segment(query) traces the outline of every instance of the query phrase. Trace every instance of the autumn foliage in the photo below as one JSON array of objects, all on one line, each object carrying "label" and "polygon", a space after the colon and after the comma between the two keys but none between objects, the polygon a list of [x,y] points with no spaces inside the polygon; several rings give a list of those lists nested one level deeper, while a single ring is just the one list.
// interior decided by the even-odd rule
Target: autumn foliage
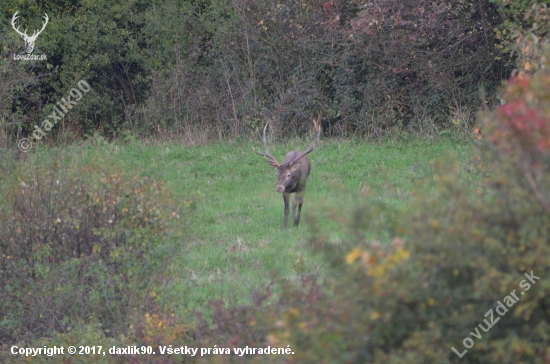
[{"label": "autumn foliage", "polygon": [[[185,205],[177,206],[171,202],[162,183],[93,163],[83,167],[61,168],[57,162],[42,168],[36,167],[16,174],[3,192],[7,197],[0,206],[0,290],[3,298],[0,303],[0,343],[30,340],[55,332],[66,333],[83,321],[97,323],[113,335],[126,331],[135,310],[147,310],[154,299],[154,285],[165,273],[166,262],[179,240],[180,232],[174,229],[175,222],[184,218]],[[191,200],[185,203],[190,208]]]},{"label": "autumn foliage", "polygon": [[550,211],[550,189],[548,185],[548,179],[550,156],[550,75],[548,58],[550,47],[547,41],[539,42],[537,37],[532,33],[525,37],[521,36],[517,40],[523,56],[519,61],[520,67],[515,76],[507,82],[503,97],[507,103],[497,109],[494,118],[485,118],[485,124],[490,134],[488,139],[504,158],[510,158],[521,172],[539,203],[543,205],[546,211]]}]

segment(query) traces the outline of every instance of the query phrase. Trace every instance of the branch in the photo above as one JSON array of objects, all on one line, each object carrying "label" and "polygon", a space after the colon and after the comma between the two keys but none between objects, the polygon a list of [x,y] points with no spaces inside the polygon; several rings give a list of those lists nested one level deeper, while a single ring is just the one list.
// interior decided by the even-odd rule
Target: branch
[{"label": "branch", "polygon": [[550,212],[550,204],[546,199],[543,194],[539,191],[535,182],[532,175],[531,171],[527,170],[526,169],[525,174],[528,182],[535,196],[539,202],[545,209],[549,214]]}]

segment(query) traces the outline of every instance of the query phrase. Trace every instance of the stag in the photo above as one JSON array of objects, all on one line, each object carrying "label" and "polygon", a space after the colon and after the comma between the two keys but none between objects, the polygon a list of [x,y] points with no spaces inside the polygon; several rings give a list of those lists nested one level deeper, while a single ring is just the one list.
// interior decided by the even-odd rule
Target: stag
[{"label": "stag", "polygon": [[33,33],[31,37],[27,35],[27,30],[23,33],[19,31],[19,27],[16,27],[17,14],[17,10],[13,16],[11,24],[13,28],[17,33],[21,35],[21,36],[25,42],[25,46],[27,54],[31,54],[34,49],[35,43],[37,38],[42,32],[45,28],[48,23],[49,19],[46,13],[44,17],[45,22],[41,30],[37,32],[36,29]]},{"label": "stag", "polygon": [[[295,193],[292,208],[292,215],[294,227],[299,224],[301,210],[303,203],[303,197],[305,193],[306,182],[311,170],[310,163],[306,155],[310,153],[319,139],[321,131],[321,127],[318,121],[314,121],[316,134],[312,142],[305,152],[301,153],[295,151],[291,151],[286,154],[282,164],[277,161],[269,152],[266,141],[266,131],[268,124],[265,125],[261,139],[265,152],[262,154],[253,149],[256,154],[263,156],[266,162],[272,167],[276,169],[277,181],[276,191],[283,194],[284,203],[285,207],[284,212],[284,228],[286,231],[289,212],[289,202],[291,193]],[[295,212],[298,205],[298,213]]]}]

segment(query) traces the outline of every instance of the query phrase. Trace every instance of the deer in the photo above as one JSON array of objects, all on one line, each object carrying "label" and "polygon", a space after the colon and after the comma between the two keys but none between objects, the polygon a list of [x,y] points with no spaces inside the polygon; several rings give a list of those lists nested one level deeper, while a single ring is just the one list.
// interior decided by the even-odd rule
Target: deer
[{"label": "deer", "polygon": [[48,23],[49,19],[48,15],[45,13],[44,19],[44,23],[42,28],[39,32],[35,30],[31,36],[27,36],[27,30],[23,33],[19,31],[19,27],[20,26],[16,27],[17,14],[18,12],[16,11],[12,18],[11,24],[14,30],[22,37],[25,42],[25,46],[27,54],[33,53],[34,48],[38,35],[40,35],[45,28]]},{"label": "deer", "polygon": [[[289,211],[289,202],[291,193],[295,193],[292,208],[292,217],[294,226],[298,226],[304,197],[307,179],[311,170],[310,162],[306,156],[311,152],[318,141],[320,137],[321,127],[318,121],[314,120],[314,125],[316,130],[316,134],[312,142],[305,152],[301,153],[295,151],[291,151],[286,154],[282,163],[279,163],[276,158],[271,155],[268,149],[266,139],[266,130],[269,124],[268,122],[264,127],[261,139],[265,153],[260,153],[252,148],[255,153],[263,157],[266,162],[277,171],[276,174],[277,178],[276,191],[283,194],[284,204],[284,230],[287,230],[287,226]],[[299,208],[296,215],[296,207]]]}]

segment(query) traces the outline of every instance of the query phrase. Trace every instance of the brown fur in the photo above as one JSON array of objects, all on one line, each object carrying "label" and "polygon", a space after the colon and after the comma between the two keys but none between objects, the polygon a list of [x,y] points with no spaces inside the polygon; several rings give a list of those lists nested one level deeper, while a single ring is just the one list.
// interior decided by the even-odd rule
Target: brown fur
[{"label": "brown fur", "polygon": [[[292,208],[292,215],[294,227],[299,224],[301,210],[303,203],[303,197],[305,193],[306,184],[311,168],[310,163],[306,155],[312,151],[315,144],[319,139],[321,130],[320,126],[314,121],[316,129],[316,135],[313,141],[309,147],[305,152],[301,153],[294,151],[288,152],[285,157],[282,164],[279,164],[275,158],[269,152],[266,143],[266,138],[265,133],[267,125],[264,128],[263,136],[261,139],[265,150],[265,154],[254,152],[266,158],[267,163],[277,170],[277,192],[283,193],[284,203],[285,207],[284,212],[284,229],[287,229],[287,224],[289,212],[289,202],[291,193],[295,193]],[[296,215],[296,208],[298,205],[298,210]]]}]

